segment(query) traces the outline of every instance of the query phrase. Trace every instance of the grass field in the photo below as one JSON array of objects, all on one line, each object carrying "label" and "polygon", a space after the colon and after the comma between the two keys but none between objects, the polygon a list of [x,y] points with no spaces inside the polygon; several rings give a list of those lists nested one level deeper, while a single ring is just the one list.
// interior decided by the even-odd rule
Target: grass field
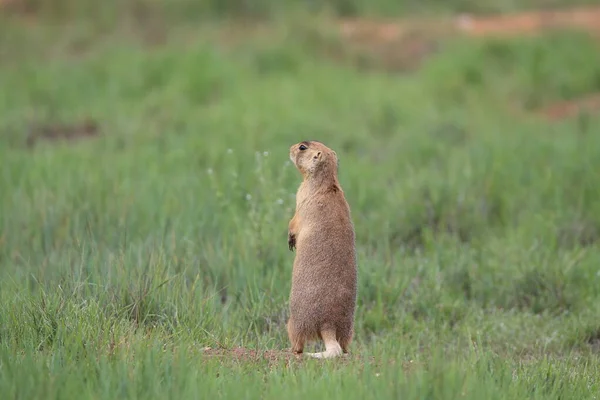
[{"label": "grass field", "polygon": [[[314,22],[298,18],[269,24],[270,34],[217,42],[215,26],[173,28],[156,43],[125,29],[102,35],[84,24],[53,25],[2,17],[0,24],[0,387],[1,399],[95,399],[280,398],[526,399],[598,399],[600,392],[600,118],[591,114],[551,123],[536,111],[552,103],[600,91],[600,57],[598,42],[578,32],[557,32],[529,38],[495,39],[448,38],[415,70],[393,72],[355,57],[329,56],[344,45]],[[340,180],[352,209],[359,260],[359,289],[355,338],[349,359],[324,361],[289,357],[285,327],[293,254],[287,248],[287,224],[294,211],[294,195],[301,177],[288,162],[288,146],[305,139],[322,140],[340,156]]]}]

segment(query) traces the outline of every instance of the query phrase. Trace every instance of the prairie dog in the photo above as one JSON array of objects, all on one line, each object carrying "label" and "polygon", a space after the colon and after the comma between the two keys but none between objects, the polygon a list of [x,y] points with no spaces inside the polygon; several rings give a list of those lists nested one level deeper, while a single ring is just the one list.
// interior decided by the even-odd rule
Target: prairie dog
[{"label": "prairie dog", "polygon": [[337,153],[318,141],[304,141],[290,147],[290,158],[303,177],[296,196],[296,211],[288,226],[288,246],[291,251],[296,250],[293,266],[290,300],[290,317],[287,323],[288,336],[294,353],[302,354],[306,341],[323,340],[326,350],[319,353],[307,353],[310,357],[321,358],[336,357],[347,353],[354,333],[354,317],[357,293],[357,263],[355,247],[355,234],[349,207],[337,177],[338,163]]}]

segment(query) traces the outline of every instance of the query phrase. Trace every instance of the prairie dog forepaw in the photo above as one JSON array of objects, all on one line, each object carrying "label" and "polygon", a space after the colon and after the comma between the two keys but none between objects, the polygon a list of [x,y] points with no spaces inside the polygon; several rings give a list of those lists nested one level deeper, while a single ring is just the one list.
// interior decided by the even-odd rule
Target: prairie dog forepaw
[{"label": "prairie dog forepaw", "polygon": [[296,245],[296,237],[295,235],[290,233],[289,235],[288,233],[288,242],[289,250],[292,251],[295,249]]}]

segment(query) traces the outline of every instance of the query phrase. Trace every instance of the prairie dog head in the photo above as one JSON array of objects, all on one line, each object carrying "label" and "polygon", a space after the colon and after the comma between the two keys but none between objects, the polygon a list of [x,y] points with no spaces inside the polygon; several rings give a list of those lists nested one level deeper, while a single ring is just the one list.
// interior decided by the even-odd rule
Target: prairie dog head
[{"label": "prairie dog head", "polygon": [[303,141],[290,147],[290,159],[301,173],[305,177],[309,177],[319,174],[336,174],[339,161],[336,152],[317,141]]}]

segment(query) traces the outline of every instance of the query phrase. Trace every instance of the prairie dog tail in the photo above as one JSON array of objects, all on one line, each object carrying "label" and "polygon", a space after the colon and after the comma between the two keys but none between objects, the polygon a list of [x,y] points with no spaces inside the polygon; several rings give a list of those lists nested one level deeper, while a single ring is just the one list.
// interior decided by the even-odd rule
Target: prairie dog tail
[{"label": "prairie dog tail", "polygon": [[307,353],[308,356],[315,358],[332,358],[337,357],[343,354],[342,346],[338,343],[335,330],[322,330],[321,335],[326,349],[324,352],[312,353]]}]

